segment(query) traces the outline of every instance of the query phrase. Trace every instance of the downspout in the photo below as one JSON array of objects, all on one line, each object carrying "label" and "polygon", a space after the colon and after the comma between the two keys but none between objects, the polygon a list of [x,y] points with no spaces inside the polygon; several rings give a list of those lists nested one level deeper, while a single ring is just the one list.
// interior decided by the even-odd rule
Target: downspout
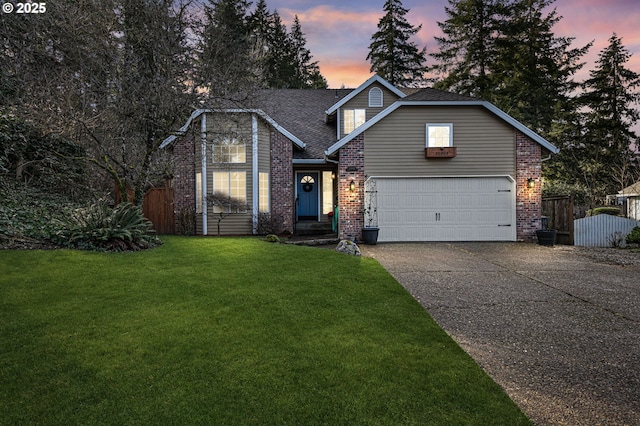
[{"label": "downspout", "polygon": [[202,234],[207,236],[207,227],[208,229],[207,216],[208,207],[207,198],[207,143],[206,136],[207,130],[206,119],[207,115],[204,113],[201,120],[201,157],[202,185],[202,200],[203,204],[202,211],[202,223],[203,229]]},{"label": "downspout", "polygon": [[256,114],[252,114],[252,189],[252,221],[253,227],[252,231],[255,236],[258,232],[259,199],[260,188],[259,187],[259,180],[258,135],[258,120]]}]

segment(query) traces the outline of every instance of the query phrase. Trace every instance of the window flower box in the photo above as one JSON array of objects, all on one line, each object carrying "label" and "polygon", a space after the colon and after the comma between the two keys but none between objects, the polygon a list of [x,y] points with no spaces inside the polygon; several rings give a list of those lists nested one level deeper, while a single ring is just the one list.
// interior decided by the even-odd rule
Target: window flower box
[{"label": "window flower box", "polygon": [[432,158],[451,158],[456,157],[457,153],[456,147],[433,147],[431,148],[425,148],[425,158],[429,159]]}]

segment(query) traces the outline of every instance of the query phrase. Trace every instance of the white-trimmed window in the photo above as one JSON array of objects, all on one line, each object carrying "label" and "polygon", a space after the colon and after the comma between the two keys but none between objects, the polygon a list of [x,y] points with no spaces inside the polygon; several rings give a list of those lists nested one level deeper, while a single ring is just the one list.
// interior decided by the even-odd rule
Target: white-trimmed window
[{"label": "white-trimmed window", "polygon": [[214,208],[214,213],[243,213],[247,211],[246,198],[246,172],[242,171],[221,171],[219,172],[213,172],[213,194],[212,196]]},{"label": "white-trimmed window", "polygon": [[196,189],[195,187],[196,195],[196,213],[202,213],[203,209],[203,205],[202,182],[202,172],[197,172],[195,178]]},{"label": "white-trimmed window", "polygon": [[244,141],[234,136],[230,136],[226,137],[223,137],[216,140],[213,145],[213,163],[246,163],[246,147]]},{"label": "white-trimmed window", "polygon": [[380,88],[374,87],[369,90],[369,107],[382,107],[383,105],[383,93],[381,89]]},{"label": "white-trimmed window", "polygon": [[433,124],[426,124],[426,147],[430,148],[437,147],[453,147],[453,124],[449,123],[435,123]]},{"label": "white-trimmed window", "polygon": [[333,171],[322,171],[322,212],[326,214],[326,213],[333,212],[333,200],[334,196],[333,191]]},{"label": "white-trimmed window", "polygon": [[344,130],[345,134],[351,133],[354,129],[365,123],[366,119],[366,113],[365,109],[349,109],[343,110]]},{"label": "white-trimmed window", "polygon": [[259,212],[266,213],[270,212],[269,181],[269,173],[261,172],[259,174]]}]

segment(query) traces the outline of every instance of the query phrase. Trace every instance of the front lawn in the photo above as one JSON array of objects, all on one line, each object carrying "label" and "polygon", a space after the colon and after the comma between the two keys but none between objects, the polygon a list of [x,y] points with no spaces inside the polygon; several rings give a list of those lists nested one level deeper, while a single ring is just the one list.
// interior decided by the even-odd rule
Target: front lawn
[{"label": "front lawn", "polygon": [[115,254],[72,251],[0,251],[0,424],[225,424],[298,425],[327,424],[514,425],[530,423],[504,392],[448,337],[398,283],[373,259],[351,257],[328,250],[267,243],[255,238],[228,238],[166,237],[164,246],[144,252]]}]

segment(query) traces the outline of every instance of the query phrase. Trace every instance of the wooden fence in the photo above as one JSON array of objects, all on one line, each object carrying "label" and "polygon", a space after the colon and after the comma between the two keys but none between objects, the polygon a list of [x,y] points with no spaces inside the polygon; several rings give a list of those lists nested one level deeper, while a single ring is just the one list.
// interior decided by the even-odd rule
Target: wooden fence
[{"label": "wooden fence", "polygon": [[603,214],[575,220],[574,224],[575,246],[605,247],[613,247],[623,244],[625,238],[635,226],[640,226],[640,221],[606,214]]},{"label": "wooden fence", "polygon": [[[174,200],[173,189],[170,184],[170,180],[166,180],[164,187],[154,187],[149,189],[145,194],[143,201],[143,214],[153,225],[153,227],[157,234],[175,234],[174,210],[173,208]],[[121,202],[120,194],[116,186],[115,197],[115,203]],[[133,197],[133,190],[129,190],[129,197]]]},{"label": "wooden fence", "polygon": [[572,195],[563,196],[545,197],[542,201],[542,213],[547,219],[547,229],[555,229],[558,231],[556,240],[557,244],[574,245],[574,205]]}]

